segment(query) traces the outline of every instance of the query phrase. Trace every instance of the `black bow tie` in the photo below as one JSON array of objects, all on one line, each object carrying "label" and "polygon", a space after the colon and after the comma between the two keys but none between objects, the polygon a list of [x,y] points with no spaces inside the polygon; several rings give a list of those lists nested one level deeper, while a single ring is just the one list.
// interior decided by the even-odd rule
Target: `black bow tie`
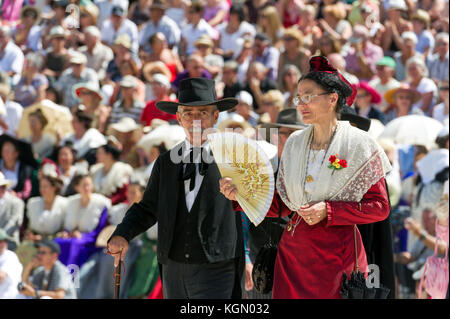
[{"label": "black bow tie", "polygon": [[196,167],[196,165],[198,163],[194,163],[194,155],[197,157],[200,153],[200,160],[201,160],[199,164],[199,174],[203,176],[205,175],[208,168],[208,163],[204,162],[203,159],[203,148],[191,148],[189,153],[182,162],[187,164],[183,174],[182,179],[182,180],[186,180],[190,179],[190,186],[189,188],[191,192],[195,187]]}]

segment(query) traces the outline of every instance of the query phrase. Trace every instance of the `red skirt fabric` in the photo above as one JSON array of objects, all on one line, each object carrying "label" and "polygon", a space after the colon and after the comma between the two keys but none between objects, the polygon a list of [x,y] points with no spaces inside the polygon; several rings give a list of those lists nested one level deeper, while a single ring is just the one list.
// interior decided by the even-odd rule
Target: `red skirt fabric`
[{"label": "red skirt fabric", "polygon": [[[273,299],[341,299],[340,292],[344,272],[349,276],[355,268],[356,257],[355,252],[355,244],[354,225],[372,223],[386,219],[390,211],[390,207],[384,178],[383,178],[370,188],[359,203],[355,202],[326,201],[328,217],[317,224],[310,226],[296,214],[293,218],[293,224],[300,220],[294,232],[285,230],[278,246],[278,253],[275,265],[273,295]],[[358,267],[361,272],[367,273],[367,260],[365,251],[359,231],[357,229],[356,236]],[[276,209],[271,209],[267,216],[276,217]],[[282,215],[286,215],[287,211],[282,208]]]},{"label": "red skirt fabric", "polygon": [[[275,265],[273,295],[273,299],[340,299],[339,291],[342,284],[342,276],[345,271],[349,276],[355,267],[354,234],[353,226],[326,227],[327,220],[312,226],[301,220],[292,236],[292,232],[285,231],[278,246],[278,254]],[[367,267],[366,253],[358,230],[357,234],[358,266],[364,272]]]}]

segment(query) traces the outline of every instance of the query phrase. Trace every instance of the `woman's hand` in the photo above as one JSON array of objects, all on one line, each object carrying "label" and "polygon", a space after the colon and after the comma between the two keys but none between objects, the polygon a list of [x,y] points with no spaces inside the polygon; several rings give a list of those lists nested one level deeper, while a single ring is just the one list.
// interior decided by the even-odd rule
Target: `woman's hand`
[{"label": "woman's hand", "polygon": [[234,184],[231,184],[233,179],[226,177],[219,180],[220,187],[220,191],[227,199],[231,200],[236,201],[237,188],[236,187]]},{"label": "woman's hand", "polygon": [[313,203],[302,206],[300,208],[297,212],[310,226],[320,223],[321,221],[327,217],[326,203],[324,202],[319,202],[317,203]]},{"label": "woman's hand", "polygon": [[409,217],[405,219],[405,223],[404,224],[405,228],[413,233],[416,237],[420,237],[422,229],[421,224],[417,221]]}]

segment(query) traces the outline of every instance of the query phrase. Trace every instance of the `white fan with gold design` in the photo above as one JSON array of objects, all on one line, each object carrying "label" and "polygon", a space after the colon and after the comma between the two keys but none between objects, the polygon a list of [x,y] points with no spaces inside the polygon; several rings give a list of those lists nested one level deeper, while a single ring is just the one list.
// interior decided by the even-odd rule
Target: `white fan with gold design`
[{"label": "white fan with gold design", "polygon": [[249,139],[242,135],[229,132],[209,134],[208,138],[210,146],[222,177],[228,177],[232,179],[232,184],[236,185],[237,191],[236,199],[252,223],[258,225],[265,217],[272,203],[275,182],[273,169],[270,160],[261,147],[253,140]]}]

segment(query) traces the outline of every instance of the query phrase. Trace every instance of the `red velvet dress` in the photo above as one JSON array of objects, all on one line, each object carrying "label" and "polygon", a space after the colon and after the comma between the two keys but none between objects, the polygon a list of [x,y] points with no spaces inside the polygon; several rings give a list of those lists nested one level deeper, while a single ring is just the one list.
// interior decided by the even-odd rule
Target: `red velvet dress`
[{"label": "red velvet dress", "polygon": [[[355,267],[354,234],[354,225],[371,223],[383,220],[388,217],[390,209],[384,177],[368,190],[360,202],[361,206],[356,202],[331,202],[326,201],[328,217],[317,224],[310,226],[305,221],[301,220],[293,233],[285,230],[278,246],[278,253],[275,265],[273,295],[273,299],[341,299],[339,291],[341,287],[343,273],[351,274]],[[359,231],[357,231],[358,266],[361,272],[367,272],[367,259]],[[278,217],[278,200],[274,200],[267,217]],[[282,216],[288,216],[291,212],[283,203]],[[296,214],[293,218],[294,225],[300,215]],[[274,196],[279,196],[276,192]]]}]

